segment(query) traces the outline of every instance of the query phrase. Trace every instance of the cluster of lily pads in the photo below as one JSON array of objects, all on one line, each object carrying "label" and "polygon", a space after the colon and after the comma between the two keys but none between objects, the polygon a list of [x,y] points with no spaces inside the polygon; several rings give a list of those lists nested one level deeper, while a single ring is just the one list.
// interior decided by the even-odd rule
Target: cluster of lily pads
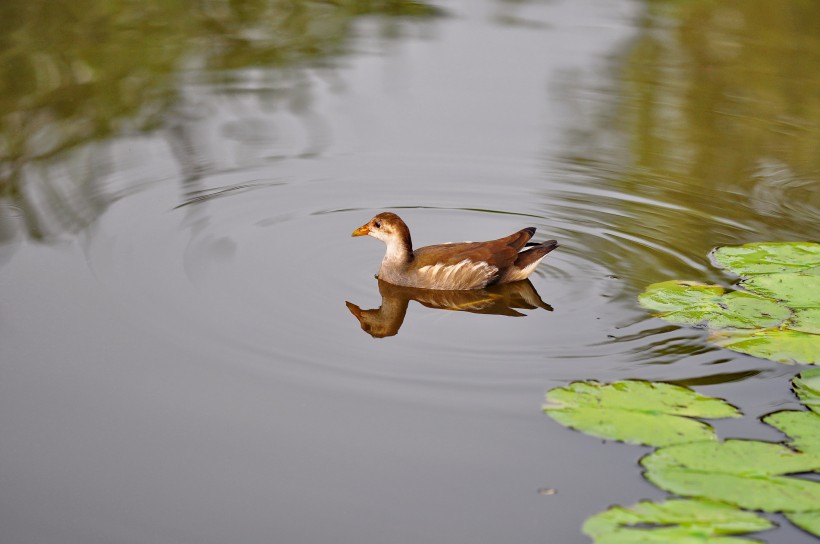
[{"label": "cluster of lily pads", "polygon": [[728,291],[719,285],[709,285],[691,281],[672,280],[650,285],[639,297],[640,305],[657,312],[656,316],[677,324],[702,325],[710,329],[710,341],[722,347],[759,357],[785,363],[820,364],[820,244],[807,242],[788,242],[784,243],[758,243],[717,248],[710,254],[715,264],[740,276],[739,289]]},{"label": "cluster of lily pads", "polygon": [[[771,529],[774,523],[757,512],[780,513],[803,530],[820,537],[820,426],[820,369],[808,369],[792,380],[794,393],[809,411],[779,411],[762,419],[789,437],[787,444],[738,439],[718,440],[713,428],[701,419],[742,417],[733,405],[677,385],[631,380],[604,384],[594,381],[578,382],[549,391],[544,411],[560,424],[597,437],[658,448],[641,459],[645,479],[678,497],[661,502],[642,501],[630,507],[614,506],[587,519],[582,530],[598,544],[661,543],[684,544],[695,543],[740,544],[760,541],[736,536]],[[708,327],[710,341],[733,350],[784,363],[820,364],[820,244],[798,242],[749,244],[712,250],[713,263],[742,277],[737,290],[726,290],[722,286],[675,280],[650,285],[639,298],[639,303],[669,322]],[[795,475],[813,473],[815,480]]]},{"label": "cluster of lily pads", "polygon": [[777,428],[789,437],[788,445],[753,440],[731,439],[719,441],[712,427],[698,419],[737,417],[743,415],[726,401],[702,395],[690,389],[672,384],[627,380],[606,384],[591,381],[574,383],[547,392],[546,413],[563,425],[600,438],[652,446],[658,448],[641,459],[645,479],[680,498],[659,502],[643,501],[628,508],[617,506],[588,518],[582,530],[598,544],[663,543],[681,544],[700,543],[736,544],[760,542],[752,539],[730,536],[773,528],[773,522],[755,512],[782,513],[793,523],[813,535],[820,536],[820,482],[793,476],[811,472],[820,478],[820,369],[810,369],[793,379],[794,392],[809,411],[781,411],[765,417],[764,422]]}]

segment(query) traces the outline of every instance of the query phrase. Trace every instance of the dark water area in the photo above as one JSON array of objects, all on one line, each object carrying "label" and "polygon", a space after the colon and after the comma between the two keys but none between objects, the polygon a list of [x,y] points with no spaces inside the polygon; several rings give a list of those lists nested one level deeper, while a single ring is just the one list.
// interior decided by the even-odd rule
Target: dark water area
[{"label": "dark water area", "polygon": [[[649,283],[680,278],[731,286],[737,279],[711,266],[706,255],[714,246],[759,241],[820,240],[820,4],[813,2],[582,1],[310,2],[82,2],[67,4],[9,1],[0,6],[0,495],[0,541],[11,544],[188,542],[377,543],[583,543],[583,520],[609,506],[667,497],[641,478],[637,460],[650,449],[606,442],[561,427],[541,412],[544,392],[575,380],[648,379],[683,384],[741,407],[746,417],[716,424],[719,436],[783,440],[757,418],[778,409],[798,407],[787,382],[800,369],[712,347],[701,329],[671,326],[640,309],[635,298]],[[523,285],[460,296],[421,297],[380,284],[374,278],[385,247],[371,238],[350,238],[351,231],[382,210],[396,211],[410,225],[416,245],[496,238],[533,225],[537,241],[556,238],[561,244]],[[774,515],[782,527],[758,536],[765,542],[800,543],[816,540]]]}]

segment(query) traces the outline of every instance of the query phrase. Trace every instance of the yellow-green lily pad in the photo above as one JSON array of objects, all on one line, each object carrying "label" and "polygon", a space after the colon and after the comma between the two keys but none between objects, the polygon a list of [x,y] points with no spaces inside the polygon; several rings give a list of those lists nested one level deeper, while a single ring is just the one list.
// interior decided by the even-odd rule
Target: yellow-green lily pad
[{"label": "yellow-green lily pad", "polygon": [[740,284],[750,291],[763,296],[782,301],[791,308],[820,308],[820,276],[813,270],[805,272],[794,273],[764,274],[754,276],[743,280]]},{"label": "yellow-green lily pad", "polygon": [[786,323],[786,327],[792,330],[820,335],[820,308],[801,308],[795,310],[793,315]]},{"label": "yellow-green lily pad", "polygon": [[791,316],[791,309],[771,299],[743,291],[727,292],[720,286],[688,281],[671,280],[650,285],[639,297],[639,302],[643,307],[657,311],[657,316],[674,323],[695,325],[704,324],[711,328],[764,328],[776,326]]},{"label": "yellow-green lily pad", "polygon": [[788,364],[820,364],[820,335],[785,329],[762,329],[749,331],[716,331],[710,337],[710,341],[719,346],[750,355]]},{"label": "yellow-green lily pad", "polygon": [[779,429],[792,439],[786,444],[795,449],[807,453],[820,456],[820,415],[810,411],[781,411],[766,416],[762,421]]},{"label": "yellow-green lily pad", "polygon": [[770,529],[773,525],[770,521],[754,513],[741,510],[729,505],[709,501],[675,499],[662,502],[642,501],[628,508],[616,506],[588,518],[583,526],[582,531],[593,539],[594,544],[703,544],[707,541],[712,544],[737,544],[759,542],[755,540],[722,536],[755,532]]},{"label": "yellow-green lily pad", "polygon": [[793,379],[792,382],[795,393],[803,404],[815,413],[820,414],[820,369],[816,368],[812,368],[804,371]]},{"label": "yellow-green lily pad", "polygon": [[640,462],[646,468],[645,477],[660,488],[683,497],[692,497],[725,502],[746,509],[774,512],[804,512],[816,510],[820,502],[820,483],[786,475],[820,470],[820,456],[795,451],[783,445],[750,440],[727,440],[723,442],[707,441],[674,445],[662,448],[644,457]]},{"label": "yellow-green lily pad", "polygon": [[737,409],[721,399],[711,398],[677,385],[630,380],[624,380],[608,384],[603,384],[595,381],[575,382],[566,387],[551,389],[546,396],[545,412],[560,424],[597,437],[631,443],[658,446],[686,442],[715,439],[714,431],[709,425],[691,418],[716,418],[737,417],[741,415]]},{"label": "yellow-green lily pad", "polygon": [[820,510],[798,513],[787,513],[786,516],[793,524],[814,535],[820,537]]},{"label": "yellow-green lily pad", "polygon": [[803,404],[808,407],[811,411],[782,411],[771,414],[763,418],[764,422],[777,428],[792,439],[787,443],[794,449],[820,456],[820,369],[814,368],[803,372],[792,380],[793,388],[795,393]]},{"label": "yellow-green lily pad", "polygon": [[746,276],[771,273],[794,272],[820,266],[820,244],[809,242],[765,242],[761,243],[752,243],[739,246],[728,246],[717,248],[711,252],[713,260],[717,266],[727,269],[741,276]]}]

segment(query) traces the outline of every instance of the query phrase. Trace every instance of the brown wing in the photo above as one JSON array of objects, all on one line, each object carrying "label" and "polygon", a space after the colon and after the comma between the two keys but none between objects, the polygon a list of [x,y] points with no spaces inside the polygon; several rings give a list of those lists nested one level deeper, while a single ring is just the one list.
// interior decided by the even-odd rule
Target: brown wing
[{"label": "brown wing", "polygon": [[495,240],[482,242],[469,242],[435,245],[423,247],[414,251],[414,266],[419,267],[438,264],[449,265],[456,264],[466,259],[472,262],[485,262],[501,270],[506,269],[514,263],[520,250],[533,235],[536,229],[529,227],[503,238]]}]

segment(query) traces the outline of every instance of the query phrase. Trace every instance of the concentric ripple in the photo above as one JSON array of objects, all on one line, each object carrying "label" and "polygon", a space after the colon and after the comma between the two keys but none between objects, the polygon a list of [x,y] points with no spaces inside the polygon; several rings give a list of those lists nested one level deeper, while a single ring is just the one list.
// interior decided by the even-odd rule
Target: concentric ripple
[{"label": "concentric ripple", "polygon": [[[610,373],[649,363],[667,363],[689,354],[707,362],[720,358],[704,346],[699,331],[665,327],[636,306],[635,295],[648,283],[671,277],[714,279],[721,274],[708,269],[705,239],[689,245],[672,244],[669,223],[696,224],[704,220],[703,213],[662,199],[619,191],[617,187],[573,184],[572,176],[540,173],[536,164],[471,157],[355,155],[277,162],[275,178],[267,170],[226,172],[199,180],[194,187],[158,186],[118,203],[88,244],[88,262],[127,318],[169,340],[224,355],[226,361],[242,361],[235,353],[252,354],[270,370],[304,378],[309,373],[325,376],[431,382],[462,386],[496,383],[521,384],[558,376],[577,376],[580,363],[592,373]],[[368,311],[384,305],[374,274],[384,252],[381,242],[351,237],[351,231],[385,208],[398,212],[410,225],[416,246],[469,239],[492,239],[529,225],[537,227],[536,240],[555,238],[561,243],[530,279],[539,296],[552,310],[526,308],[524,318],[447,310],[412,300],[391,337],[375,340],[363,330],[345,302]],[[729,230],[743,227],[729,219],[710,218]]]}]

